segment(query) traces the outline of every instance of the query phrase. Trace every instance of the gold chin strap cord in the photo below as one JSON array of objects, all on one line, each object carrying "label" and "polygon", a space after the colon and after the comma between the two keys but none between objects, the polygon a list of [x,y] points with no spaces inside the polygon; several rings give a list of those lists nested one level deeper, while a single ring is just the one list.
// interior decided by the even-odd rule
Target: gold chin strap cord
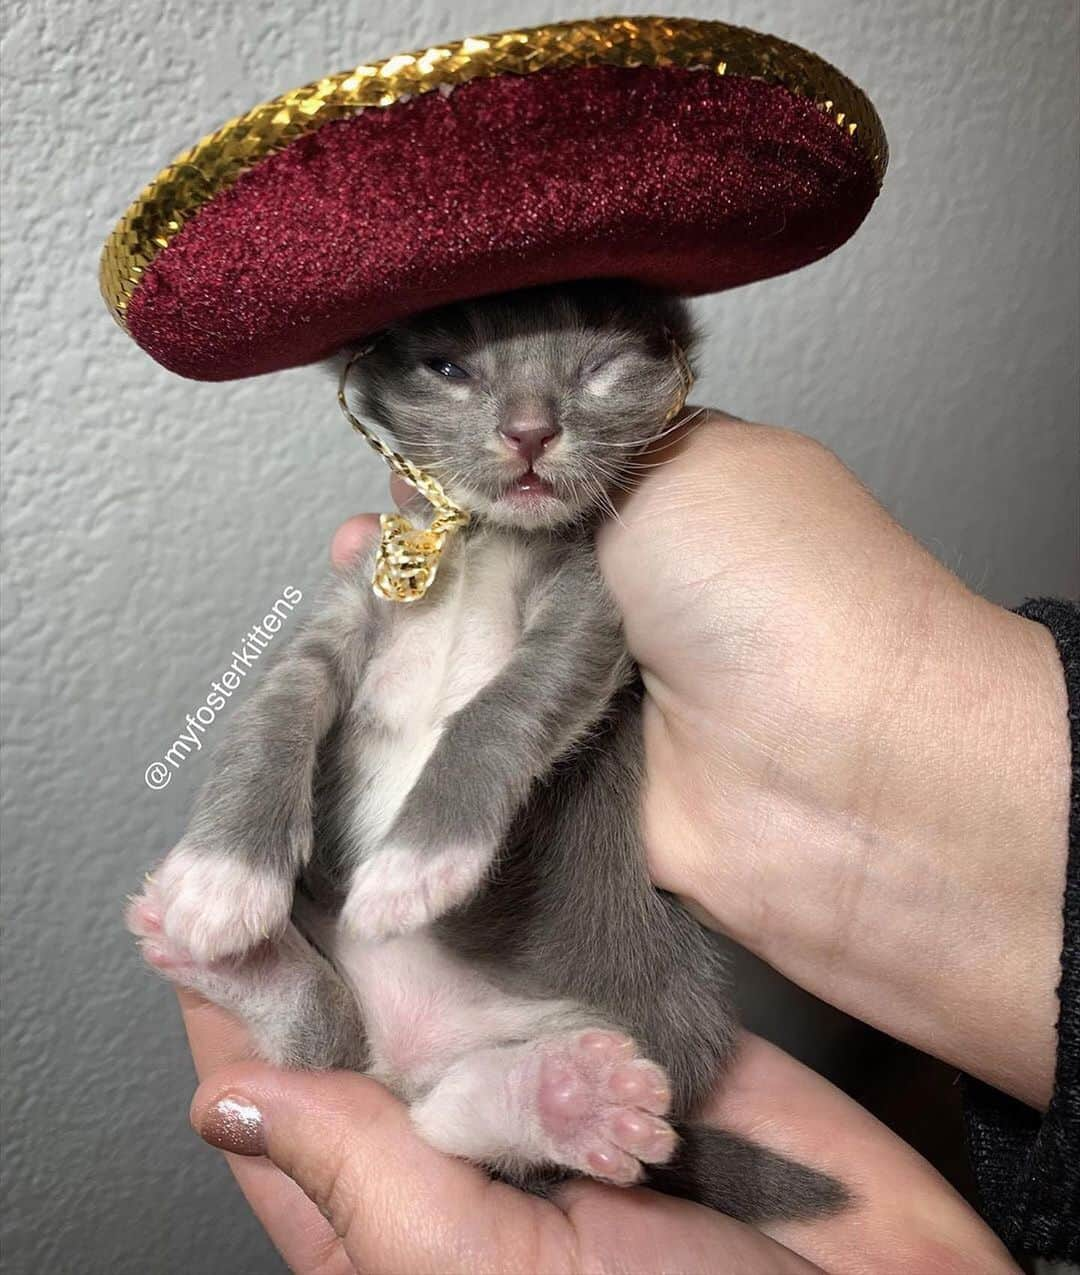
[{"label": "gold chin strap cord", "polygon": [[[385,514],[380,517],[381,537],[372,580],[373,591],[379,596],[390,601],[410,603],[422,599],[434,581],[447,538],[469,522],[470,514],[452,501],[435,478],[392,449],[353,414],[347,403],[346,392],[349,375],[354,365],[374,348],[375,342],[370,342],[351,356],[342,368],[338,388],[338,402],[348,422],[386,462],[392,471],[425,497],[436,511],[428,528],[417,528],[402,514]],[[673,358],[681,378],[680,390],[663,423],[666,428],[682,410],[694,382],[685,352],[669,332]]]},{"label": "gold chin strap cord", "polygon": [[354,364],[374,349],[374,343],[369,343],[351,357],[343,367],[339,380],[338,399],[341,409],[351,425],[387,463],[391,470],[424,496],[436,511],[428,528],[417,528],[402,514],[385,514],[380,517],[381,535],[372,582],[376,595],[391,601],[410,603],[421,599],[435,580],[440,559],[447,537],[468,523],[470,515],[450,500],[436,479],[390,448],[352,413],[347,404],[346,389],[349,374]]},{"label": "gold chin strap cord", "polygon": [[681,379],[681,385],[674,402],[664,419],[662,429],[666,429],[682,411],[694,383],[694,376],[688,360],[684,351],[669,329],[665,329],[665,334],[669,342],[673,359]]}]

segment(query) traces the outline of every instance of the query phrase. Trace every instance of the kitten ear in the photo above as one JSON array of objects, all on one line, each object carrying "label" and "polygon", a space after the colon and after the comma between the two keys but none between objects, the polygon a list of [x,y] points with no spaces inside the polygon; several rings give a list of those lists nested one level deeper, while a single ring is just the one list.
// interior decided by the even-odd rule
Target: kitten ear
[{"label": "kitten ear", "polygon": [[665,328],[668,342],[673,340],[680,348],[691,368],[700,340],[700,330],[694,319],[688,302],[683,298],[670,294],[663,294],[659,298],[661,317]]},{"label": "kitten ear", "polygon": [[[389,337],[390,328],[368,337],[359,338],[342,346],[326,358],[318,362],[317,366],[321,372],[332,378],[335,387],[339,384],[342,371],[346,364],[360,352],[373,352]],[[350,377],[350,382],[362,380],[364,375],[364,359],[358,359]]]},{"label": "kitten ear", "polygon": [[321,376],[331,380],[336,388],[340,381],[342,370],[352,356],[356,351],[355,347],[343,346],[328,357],[318,362],[316,366]]}]

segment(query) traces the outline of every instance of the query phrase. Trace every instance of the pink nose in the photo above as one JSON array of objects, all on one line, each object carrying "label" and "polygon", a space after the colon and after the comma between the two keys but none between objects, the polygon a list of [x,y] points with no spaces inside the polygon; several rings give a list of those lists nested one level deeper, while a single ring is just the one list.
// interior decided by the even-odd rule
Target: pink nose
[{"label": "pink nose", "polygon": [[538,423],[519,421],[507,425],[499,431],[501,436],[509,447],[529,463],[533,464],[550,442],[557,438],[561,431],[558,426],[549,421]]}]

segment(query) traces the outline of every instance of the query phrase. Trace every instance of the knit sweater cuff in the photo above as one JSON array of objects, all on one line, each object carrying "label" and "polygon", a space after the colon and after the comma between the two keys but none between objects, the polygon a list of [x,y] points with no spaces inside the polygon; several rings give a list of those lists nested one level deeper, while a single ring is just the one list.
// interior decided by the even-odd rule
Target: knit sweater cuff
[{"label": "knit sweater cuff", "polygon": [[1013,1251],[1080,1262],[1080,605],[1056,600],[1040,599],[1027,602],[1016,613],[1045,625],[1055,638],[1065,671],[1072,750],[1072,782],[1069,812],[1069,844],[1064,903],[1064,935],[1058,991],[1057,1053],[1053,1094],[1044,1115],[972,1078],[965,1080],[965,1119],[969,1151],[987,1219]]}]

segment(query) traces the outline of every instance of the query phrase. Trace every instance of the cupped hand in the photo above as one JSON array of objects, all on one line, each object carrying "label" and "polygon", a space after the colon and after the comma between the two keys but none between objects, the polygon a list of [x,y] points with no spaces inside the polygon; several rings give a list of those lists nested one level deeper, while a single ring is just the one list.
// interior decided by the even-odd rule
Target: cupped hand
[{"label": "cupped hand", "polygon": [[[851,1100],[770,1044],[745,1037],[732,1069],[704,1117],[839,1176],[857,1199],[836,1217],[813,1223],[779,1223],[764,1233],[696,1205],[647,1191],[575,1181],[556,1200],[541,1200],[489,1179],[481,1170],[432,1150],[413,1132],[406,1109],[376,1082],[350,1073],[291,1073],[251,1061],[246,1033],[224,1011],[187,992],[179,994],[201,1084],[192,1105],[192,1122],[215,1145],[234,1150],[227,1158],[241,1188],[288,1265],[298,1275],[585,1275],[660,1275],[805,1275],[823,1269],[835,1275],[898,1275],[927,1270],[946,1275],[992,1275],[1017,1270],[996,1238],[930,1166]],[[224,1099],[226,1121],[214,1118]]]},{"label": "cupped hand", "polygon": [[[903,532],[831,454],[797,435],[714,416],[653,459],[657,465],[600,535],[601,560],[647,684],[648,836],[653,874],[705,917],[832,1002],[1037,1103],[1049,1087],[1068,773],[1064,692],[1054,646],[1042,630],[975,597]],[[202,1083],[192,1108],[194,1124],[220,1146],[212,1113],[223,1098],[259,1115],[247,1148],[262,1155],[228,1157],[240,1185],[291,1267],[303,1275],[345,1272],[566,1271],[1014,1271],[994,1235],[925,1162],[849,1099],[771,1046],[748,1036],[705,1117],[836,1175],[854,1192],[856,1203],[831,1219],[758,1230],[656,1193],[576,1183],[554,1202],[528,1197],[430,1149],[412,1132],[405,1109],[375,1082],[353,1075],[283,1073],[250,1061],[246,1037],[224,1012],[184,993],[185,1017]],[[375,520],[359,517],[341,527],[332,550],[340,566],[371,541]]]},{"label": "cupped hand", "polygon": [[1069,737],[1063,672],[1049,632],[976,596],[903,530],[829,450],[797,434],[712,414],[651,457],[645,477],[599,534],[600,561],[648,688],[645,722],[648,784],[645,820],[653,879],[682,896],[702,916],[821,998],[1036,1105],[1045,1105],[1051,1086],[1067,836]]}]

